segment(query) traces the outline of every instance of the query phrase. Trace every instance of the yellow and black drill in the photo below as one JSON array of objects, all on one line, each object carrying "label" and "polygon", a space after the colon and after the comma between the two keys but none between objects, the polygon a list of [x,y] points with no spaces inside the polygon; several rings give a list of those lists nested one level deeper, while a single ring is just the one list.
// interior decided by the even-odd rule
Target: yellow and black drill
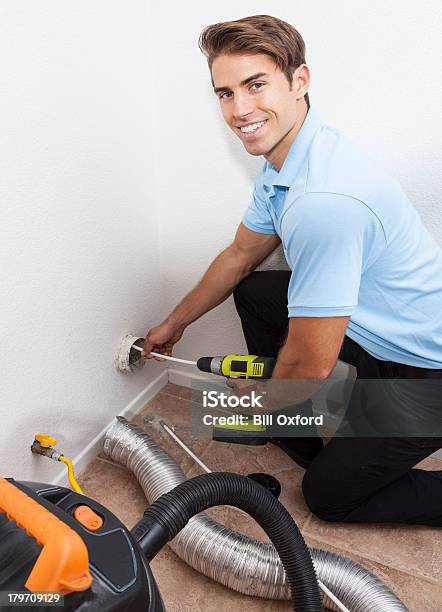
[{"label": "yellow and black drill", "polygon": [[244,355],[230,354],[232,355],[205,357],[199,358],[195,365],[202,371],[230,378],[263,379],[267,379],[271,378],[276,360],[270,357],[261,357],[254,355]]},{"label": "yellow and black drill", "polygon": [[[229,378],[262,379],[269,379],[272,375],[276,360],[270,357],[261,357],[254,355],[242,355],[232,354],[223,356],[201,357],[196,364],[200,370]],[[267,427],[263,424],[254,424],[253,419],[244,416],[241,425],[222,425],[218,424],[213,427],[212,436],[214,440],[224,442],[251,445],[264,445],[267,441]]]}]

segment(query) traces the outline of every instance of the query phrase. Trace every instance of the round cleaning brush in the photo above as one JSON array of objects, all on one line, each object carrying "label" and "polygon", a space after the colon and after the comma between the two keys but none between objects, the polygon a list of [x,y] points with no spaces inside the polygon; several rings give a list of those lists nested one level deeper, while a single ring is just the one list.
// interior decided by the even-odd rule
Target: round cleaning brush
[{"label": "round cleaning brush", "polygon": [[141,351],[143,350],[144,338],[127,334],[121,341],[115,360],[116,367],[121,372],[126,373],[132,373],[144,366],[145,361],[141,356]]},{"label": "round cleaning brush", "polygon": [[[124,373],[130,373],[144,366],[145,362],[141,355],[145,341],[144,338],[135,336],[128,334],[123,339],[121,343],[115,360],[117,369]],[[151,355],[169,361],[191,365],[196,365],[197,362],[164,355],[155,352],[151,352]]]}]

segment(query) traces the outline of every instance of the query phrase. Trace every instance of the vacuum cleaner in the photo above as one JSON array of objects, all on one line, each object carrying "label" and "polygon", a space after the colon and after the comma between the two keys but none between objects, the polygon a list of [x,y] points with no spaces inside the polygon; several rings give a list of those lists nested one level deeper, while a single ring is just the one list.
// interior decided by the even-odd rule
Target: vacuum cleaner
[{"label": "vacuum cleaner", "polygon": [[319,612],[322,608],[316,575],[308,549],[293,519],[281,503],[265,488],[249,477],[220,472],[202,475],[182,483],[156,500],[145,512],[143,517],[131,531],[105,507],[88,497],[64,487],[0,478],[0,574],[1,610],[10,612],[18,606],[47,612],[55,606],[70,612],[164,612],[165,608],[149,564],[158,552],[183,529],[192,517],[210,507],[226,504],[237,507],[251,515],[267,533],[279,554],[290,585],[293,607],[298,612]]}]

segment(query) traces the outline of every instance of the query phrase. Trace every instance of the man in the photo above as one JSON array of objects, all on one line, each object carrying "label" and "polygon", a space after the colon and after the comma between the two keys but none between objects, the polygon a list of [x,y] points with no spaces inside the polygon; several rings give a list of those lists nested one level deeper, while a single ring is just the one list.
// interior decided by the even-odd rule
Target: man
[{"label": "man", "polygon": [[[302,36],[290,25],[270,16],[256,16],[206,27],[200,38],[200,47],[207,57],[213,85],[226,123],[252,155],[264,155],[266,162],[255,182],[252,200],[232,244],[215,259],[199,283],[161,324],[149,330],[144,349],[147,359],[152,349],[169,355],[187,326],[233,293],[250,353],[278,358],[271,380],[327,380],[338,358],[356,367],[358,379],[379,382],[373,394],[365,388],[354,391],[349,410],[350,435],[335,436],[325,448],[317,438],[293,438],[280,445],[306,468],[302,492],[311,510],[322,519],[355,522],[399,522],[442,526],[442,473],[410,469],[442,446],[441,420],[442,344],[442,253],[421,222],[419,216],[398,185],[331,128],[324,125],[308,101],[309,75]],[[282,241],[291,272],[252,272]],[[388,429],[378,426],[377,416],[388,421]],[[415,386],[418,381],[430,382],[430,386]],[[434,429],[426,427],[432,418]]]}]

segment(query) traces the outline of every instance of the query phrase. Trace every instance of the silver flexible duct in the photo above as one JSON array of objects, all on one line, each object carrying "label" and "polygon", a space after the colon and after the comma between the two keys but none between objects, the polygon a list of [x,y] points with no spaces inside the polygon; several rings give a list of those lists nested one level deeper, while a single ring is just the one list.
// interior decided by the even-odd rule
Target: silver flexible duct
[{"label": "silver flexible duct", "polygon": [[[170,543],[171,548],[179,557],[196,570],[224,585],[246,595],[271,599],[290,599],[283,566],[273,545],[238,533],[216,522],[203,512],[191,519],[186,526]],[[110,459],[125,466],[134,473],[150,503],[185,480],[186,476],[177,463],[142,430],[122,417],[118,417],[105,436],[104,452]],[[318,577],[351,612],[407,612],[407,608],[380,580],[361,566],[344,557],[323,550],[309,548]],[[323,603],[326,609],[336,611],[340,609],[326,596]]]}]

